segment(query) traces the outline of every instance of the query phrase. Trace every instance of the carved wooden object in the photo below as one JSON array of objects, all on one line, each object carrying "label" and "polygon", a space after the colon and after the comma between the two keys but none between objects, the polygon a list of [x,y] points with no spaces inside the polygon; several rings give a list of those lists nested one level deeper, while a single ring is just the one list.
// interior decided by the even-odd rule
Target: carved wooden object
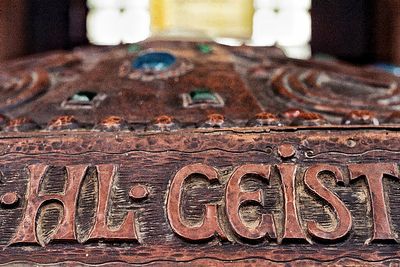
[{"label": "carved wooden object", "polygon": [[[400,264],[399,243],[400,222],[399,125],[399,79],[384,73],[337,64],[286,59],[276,48],[227,47],[210,43],[206,54],[198,49],[198,43],[148,41],[135,46],[111,48],[87,48],[68,53],[56,53],[5,63],[0,68],[1,109],[0,164],[0,264],[44,264],[65,263],[69,264],[220,265],[377,265]],[[162,59],[172,66],[152,65],[153,61]],[[155,56],[153,51],[164,51]]]}]

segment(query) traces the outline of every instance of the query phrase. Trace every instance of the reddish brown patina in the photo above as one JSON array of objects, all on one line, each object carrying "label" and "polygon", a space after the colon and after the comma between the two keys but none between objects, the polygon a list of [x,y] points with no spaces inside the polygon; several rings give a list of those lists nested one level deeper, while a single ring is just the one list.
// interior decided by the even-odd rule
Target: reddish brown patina
[{"label": "reddish brown patina", "polygon": [[129,195],[132,199],[137,200],[142,200],[148,197],[149,193],[147,187],[143,185],[136,185],[132,187],[129,193]]},{"label": "reddish brown patina", "polygon": [[17,193],[13,192],[8,192],[3,195],[2,195],[0,199],[0,203],[5,206],[10,206],[14,205],[19,201],[19,197]]},{"label": "reddish brown patina", "polygon": [[107,48],[87,47],[68,52],[55,52],[0,64],[0,242],[0,264],[69,264],[112,265],[119,264],[170,265],[283,265],[305,266],[314,265],[397,265],[400,261],[400,222],[399,187],[400,121],[399,108],[400,78],[371,69],[364,69],[333,63],[288,59],[279,49],[270,47],[230,47],[210,42],[200,42],[210,47],[210,53],[204,55],[196,42],[150,40],[141,43],[133,50],[126,46]]},{"label": "reddish brown patina", "polygon": [[278,147],[278,153],[281,157],[286,159],[289,158],[293,157],[295,155],[296,151],[293,145],[289,144],[283,144]]},{"label": "reddish brown patina", "polygon": [[111,132],[114,131],[127,130],[128,128],[128,124],[123,118],[116,116],[109,116],[107,117],[102,119],[94,128],[94,129],[102,131],[107,131]]}]

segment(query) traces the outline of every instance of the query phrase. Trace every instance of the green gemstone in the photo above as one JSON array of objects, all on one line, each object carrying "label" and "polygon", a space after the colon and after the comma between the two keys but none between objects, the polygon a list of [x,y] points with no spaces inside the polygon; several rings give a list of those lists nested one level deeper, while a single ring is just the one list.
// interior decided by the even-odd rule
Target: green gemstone
[{"label": "green gemstone", "polygon": [[197,47],[200,52],[204,54],[208,54],[212,53],[213,49],[211,45],[205,44],[198,44]]},{"label": "green gemstone", "polygon": [[83,95],[75,94],[77,95],[73,95],[71,99],[72,101],[83,102],[89,102],[90,100],[87,96]]},{"label": "green gemstone", "polygon": [[71,101],[78,102],[89,102],[93,100],[93,99],[96,95],[97,94],[93,92],[83,91],[81,92],[75,93],[70,99]]},{"label": "green gemstone", "polygon": [[190,96],[193,102],[216,102],[217,100],[216,96],[208,89],[206,88],[195,88],[190,94]]},{"label": "green gemstone", "polygon": [[132,44],[128,46],[128,52],[131,53],[135,53],[139,52],[142,48],[139,44]]}]

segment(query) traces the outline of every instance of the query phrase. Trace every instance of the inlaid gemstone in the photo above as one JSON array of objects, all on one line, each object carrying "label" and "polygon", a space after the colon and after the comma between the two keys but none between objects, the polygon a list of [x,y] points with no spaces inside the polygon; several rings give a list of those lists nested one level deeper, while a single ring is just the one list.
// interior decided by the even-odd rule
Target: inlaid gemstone
[{"label": "inlaid gemstone", "polygon": [[208,103],[209,102],[217,102],[217,97],[207,88],[195,88],[191,93],[190,91],[190,96],[193,102],[195,103],[204,102]]},{"label": "inlaid gemstone", "polygon": [[176,57],[169,53],[165,52],[151,52],[142,55],[138,57],[133,61],[132,66],[135,70],[136,69],[147,71],[152,71],[157,72],[165,70],[172,66],[176,61]]},{"label": "inlaid gemstone", "polygon": [[93,100],[93,99],[96,95],[96,93],[87,91],[82,91],[75,93],[70,99],[70,101],[79,102],[89,102]]},{"label": "inlaid gemstone", "polygon": [[128,46],[128,52],[130,53],[134,53],[138,52],[142,49],[140,45],[138,44],[132,44]]},{"label": "inlaid gemstone", "polygon": [[200,52],[204,54],[208,54],[212,53],[213,49],[212,46],[211,46],[208,44],[198,44],[197,47]]}]

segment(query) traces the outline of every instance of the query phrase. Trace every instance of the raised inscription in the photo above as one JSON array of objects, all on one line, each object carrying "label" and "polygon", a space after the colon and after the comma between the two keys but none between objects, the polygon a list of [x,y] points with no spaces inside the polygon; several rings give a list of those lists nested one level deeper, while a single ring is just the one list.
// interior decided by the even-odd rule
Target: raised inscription
[{"label": "raised inscription", "polygon": [[[193,174],[201,175],[210,183],[224,184],[218,170],[209,165],[197,163],[182,167],[172,178],[167,192],[165,209],[166,217],[173,232],[185,240],[200,242],[217,237],[222,240],[236,241],[229,236],[231,232],[244,242],[266,239],[280,243],[295,240],[301,240],[312,243],[311,239],[331,241],[340,241],[352,230],[352,215],[340,198],[323,184],[319,177],[320,173],[330,173],[335,179],[338,186],[346,186],[343,172],[339,167],[323,164],[318,164],[307,167],[301,178],[306,188],[312,193],[313,197],[324,202],[334,214],[330,230],[320,226],[318,221],[304,221],[299,214],[298,196],[296,189],[297,165],[284,163],[276,165],[250,164],[239,166],[232,172],[226,182],[223,202],[206,204],[200,223],[187,222],[182,204],[182,194],[185,182]],[[79,240],[76,233],[76,209],[81,185],[90,165],[76,165],[66,166],[67,174],[64,193],[57,194],[44,194],[39,191],[42,180],[49,168],[48,165],[37,164],[28,166],[29,181],[25,198],[25,207],[22,218],[9,245],[18,243],[47,245],[38,239],[37,226],[37,219],[40,208],[51,202],[59,202],[64,210],[56,229],[50,239],[54,241],[73,241],[86,242],[91,240],[138,241],[140,234],[140,226],[136,221],[134,212],[129,210],[118,229],[111,229],[108,223],[108,215],[112,206],[110,194],[113,186],[113,180],[118,171],[118,166],[111,164],[95,165],[98,174],[97,205],[94,222],[86,238]],[[396,240],[397,236],[390,227],[390,216],[387,208],[382,180],[385,175],[399,178],[397,164],[353,164],[347,166],[351,181],[363,176],[367,181],[373,219],[373,229],[371,237],[364,242]],[[271,213],[261,213],[255,222],[245,222],[241,214],[241,209],[248,204],[263,206],[265,190],[259,189],[250,191],[243,189],[241,185],[248,175],[253,175],[268,183],[273,168],[279,173],[283,198],[282,222],[277,221]],[[147,189],[141,185],[133,187],[129,194],[132,198],[143,199],[148,197]],[[3,199],[10,198],[7,194]]]},{"label": "raised inscription", "polygon": [[[38,164],[39,165],[30,165],[28,168],[30,176],[26,197],[26,207],[21,221],[14,236],[9,244],[22,243],[31,243],[38,244],[36,220],[39,209],[47,202],[60,202],[63,208],[63,214],[55,232],[51,237],[52,240],[59,240],[66,241],[77,240],[75,228],[75,215],[78,196],[80,187],[83,178],[89,166],[87,165],[66,166],[67,174],[66,188],[63,194],[52,194],[44,195],[39,193],[41,180],[50,166]],[[98,202],[94,226],[86,240],[101,239],[105,239],[112,240],[116,239],[127,240],[137,240],[134,216],[133,212],[129,212],[120,228],[116,230],[111,230],[107,225],[107,215],[109,203],[109,197],[112,184],[112,180],[116,173],[116,165],[98,165],[96,168],[99,175]]]},{"label": "raised inscription", "polygon": [[281,263],[297,265],[362,265],[397,264],[400,260],[399,244],[400,220],[400,178],[398,157],[400,150],[398,131],[367,130],[363,132],[350,130],[333,130],[324,134],[318,131],[248,132],[233,130],[208,129],[204,132],[145,134],[70,131],[60,136],[42,132],[17,136],[13,134],[0,139],[0,265],[11,263],[44,264],[65,263],[102,264],[106,263],[165,264],[180,262],[184,264],[215,265],[227,262],[237,264],[252,262],[257,265]]}]

